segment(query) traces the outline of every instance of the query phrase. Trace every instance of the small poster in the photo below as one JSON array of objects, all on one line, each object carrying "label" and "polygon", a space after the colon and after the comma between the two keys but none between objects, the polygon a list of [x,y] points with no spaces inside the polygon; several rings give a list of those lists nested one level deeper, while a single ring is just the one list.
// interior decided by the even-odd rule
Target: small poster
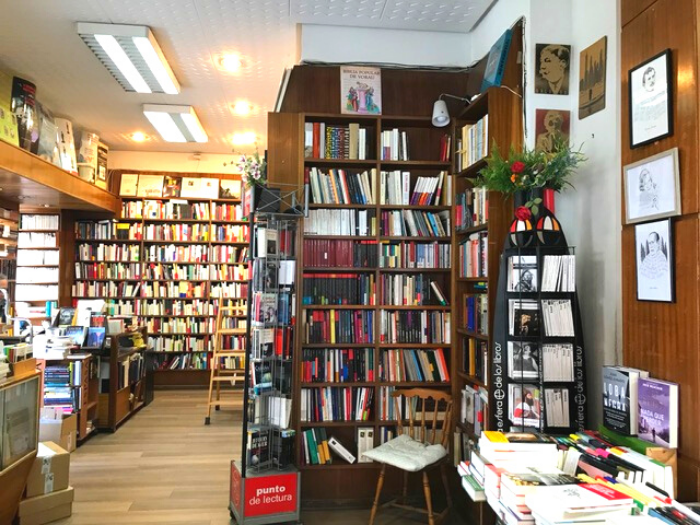
[{"label": "small poster", "polygon": [[235,180],[221,179],[220,184],[220,191],[219,198],[224,199],[240,199],[241,195],[241,180]]},{"label": "small poster", "polygon": [[137,195],[139,197],[162,197],[164,178],[162,175],[143,175],[139,175]]},{"label": "small poster", "polygon": [[200,197],[201,179],[193,177],[182,177],[182,184],[180,193],[180,197],[185,198],[196,198]]},{"label": "small poster", "polygon": [[119,195],[129,197],[135,197],[137,194],[139,175],[137,174],[121,174],[120,188]]},{"label": "small poster", "polygon": [[606,101],[607,37],[603,37],[580,53],[579,96],[579,119],[583,119],[605,109]]},{"label": "small poster", "polygon": [[219,196],[219,189],[220,183],[219,179],[215,178],[202,178],[200,185],[200,197],[208,199],[217,199]]},{"label": "small poster", "polygon": [[381,69],[372,67],[348,66],[341,66],[340,70],[341,78],[341,114],[381,115]]},{"label": "small poster", "polygon": [[536,111],[536,151],[541,151],[547,153],[555,153],[560,145],[564,146],[569,144],[570,129],[570,111],[553,109],[538,109]]}]

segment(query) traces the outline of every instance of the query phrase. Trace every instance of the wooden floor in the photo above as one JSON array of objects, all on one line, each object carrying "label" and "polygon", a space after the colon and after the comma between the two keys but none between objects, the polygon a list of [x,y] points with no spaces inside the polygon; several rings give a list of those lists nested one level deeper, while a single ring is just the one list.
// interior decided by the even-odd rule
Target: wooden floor
[{"label": "wooden floor", "polygon": [[[54,522],[58,525],[186,524],[191,525],[227,525],[231,523],[228,510],[229,468],[231,459],[240,457],[241,409],[213,412],[211,426],[204,426],[206,391],[157,391],[154,402],[143,409],[114,433],[97,434],[71,455],[70,481],[76,492],[72,518]],[[369,510],[351,511],[316,511],[303,513],[303,525],[351,525],[368,523]],[[378,525],[427,523],[424,517],[383,509],[374,522]]]}]

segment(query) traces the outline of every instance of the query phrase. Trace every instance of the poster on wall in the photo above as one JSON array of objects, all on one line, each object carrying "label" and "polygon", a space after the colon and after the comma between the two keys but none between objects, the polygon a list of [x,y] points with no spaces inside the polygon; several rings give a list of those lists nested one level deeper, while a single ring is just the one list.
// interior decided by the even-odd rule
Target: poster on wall
[{"label": "poster on wall", "polygon": [[341,83],[341,114],[350,114],[381,115],[382,111],[381,86],[381,69],[372,67],[348,66],[340,66]]},{"label": "poster on wall", "polygon": [[680,215],[681,208],[678,148],[669,150],[628,165],[624,166],[624,188],[626,216],[627,224]]},{"label": "poster on wall", "polygon": [[661,53],[642,63],[629,71],[630,129],[630,145],[632,149],[672,135],[673,129],[671,83],[671,50],[667,49]]},{"label": "poster on wall", "polygon": [[607,37],[604,37],[599,40],[581,52],[580,57],[579,104],[579,119],[583,119],[605,109],[607,53]]},{"label": "poster on wall", "polygon": [[548,109],[536,109],[536,151],[541,151],[547,153],[552,153],[556,151],[558,145],[569,145],[570,127],[570,111],[566,110]]},{"label": "poster on wall", "polygon": [[671,220],[665,219],[659,221],[640,224],[635,225],[637,292],[637,299],[641,301],[674,302],[673,250]]},{"label": "poster on wall", "polygon": [[536,44],[536,70],[535,93],[541,94],[564,95],[569,95],[570,58],[571,46],[559,44]]},{"label": "poster on wall", "polygon": [[160,175],[142,175],[139,176],[137,194],[138,197],[161,197],[163,190],[164,176]]}]

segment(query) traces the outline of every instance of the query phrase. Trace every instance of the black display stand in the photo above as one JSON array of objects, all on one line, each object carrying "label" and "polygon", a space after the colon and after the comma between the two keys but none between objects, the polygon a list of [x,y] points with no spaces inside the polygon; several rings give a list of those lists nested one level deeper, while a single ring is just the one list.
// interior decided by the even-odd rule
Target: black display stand
[{"label": "black display stand", "polygon": [[[501,256],[494,324],[491,376],[489,429],[500,431],[534,431],[555,434],[568,434],[586,429],[587,416],[586,408],[585,358],[582,326],[574,277],[574,291],[542,291],[544,257],[550,256],[574,255],[574,249],[568,246],[563,232],[555,216],[544,208],[542,214],[527,221],[514,219]],[[543,319],[543,305],[548,301],[564,301],[570,301],[574,333],[567,337],[546,335]],[[543,349],[544,345],[562,345],[571,353],[571,377],[566,380],[551,381],[544,377]],[[536,286],[511,286],[509,292],[509,274],[513,281],[512,263],[522,261],[521,256],[536,261]],[[511,328],[512,319],[518,315],[511,316],[511,306],[522,312],[524,303],[537,304],[536,309],[529,312],[538,317],[539,329],[534,335],[527,329]],[[546,391],[552,396],[558,392],[557,407],[564,406],[568,408],[568,425],[550,425],[553,415],[548,418],[548,409],[553,411],[555,407],[548,407]],[[530,377],[524,377],[525,345],[536,351],[535,366],[527,366]],[[533,394],[539,391],[539,405],[527,402],[527,393]],[[512,366],[518,358],[520,364]],[[513,353],[520,356],[511,358]]]}]

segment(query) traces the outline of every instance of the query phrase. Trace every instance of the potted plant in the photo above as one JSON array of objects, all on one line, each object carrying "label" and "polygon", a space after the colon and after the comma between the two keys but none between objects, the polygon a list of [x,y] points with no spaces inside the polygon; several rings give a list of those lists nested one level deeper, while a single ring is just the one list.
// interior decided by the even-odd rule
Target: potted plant
[{"label": "potted plant", "polygon": [[[511,147],[508,158],[504,158],[495,144],[484,168],[479,173],[475,185],[509,195],[514,195],[514,204],[516,208],[523,206],[529,208],[533,215],[538,215],[544,192],[559,192],[567,186],[573,187],[569,180],[577,168],[586,159],[581,152],[572,150],[566,141],[558,142],[550,153],[525,149],[518,151]],[[545,197],[545,202],[553,202],[553,194],[551,200]]]},{"label": "potted plant", "polygon": [[241,174],[242,180],[248,189],[252,188],[254,208],[260,211],[277,211],[279,207],[279,190],[275,189],[269,189],[267,186],[268,181],[267,176],[267,162],[266,158],[261,156],[256,145],[255,152],[251,155],[241,154],[238,159],[223,165],[236,165]]}]

